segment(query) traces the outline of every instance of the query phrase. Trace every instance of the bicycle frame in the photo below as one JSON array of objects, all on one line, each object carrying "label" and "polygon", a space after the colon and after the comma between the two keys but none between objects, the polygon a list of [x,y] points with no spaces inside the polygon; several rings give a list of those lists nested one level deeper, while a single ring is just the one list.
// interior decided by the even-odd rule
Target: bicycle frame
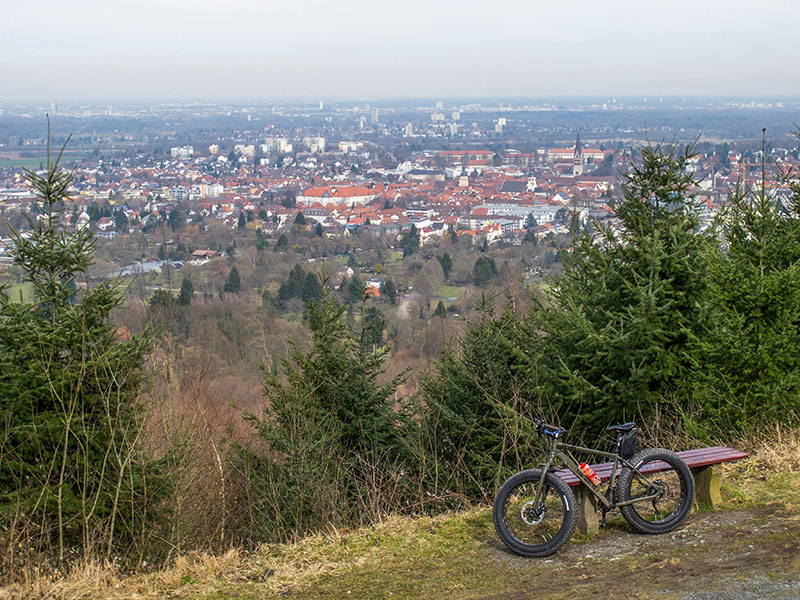
[{"label": "bicycle frame", "polygon": [[[555,461],[559,461],[580,480],[583,484],[597,499],[600,504],[607,510],[645,500],[657,498],[662,490],[662,486],[648,479],[631,463],[615,452],[611,453],[590,448],[560,442],[557,437],[552,437],[551,445],[546,462],[542,466],[543,475],[538,483],[535,501],[538,504],[543,496],[544,486],[546,475]],[[608,492],[613,488],[617,478],[617,473],[624,467],[628,467],[633,470],[636,477],[645,482],[652,488],[656,488],[656,492],[647,496],[641,496],[621,503],[615,498],[613,502],[607,498]],[[605,486],[593,484],[581,470],[578,463],[568,451],[573,450],[592,455],[613,459],[612,473]],[[598,490],[604,487],[603,494]]]}]

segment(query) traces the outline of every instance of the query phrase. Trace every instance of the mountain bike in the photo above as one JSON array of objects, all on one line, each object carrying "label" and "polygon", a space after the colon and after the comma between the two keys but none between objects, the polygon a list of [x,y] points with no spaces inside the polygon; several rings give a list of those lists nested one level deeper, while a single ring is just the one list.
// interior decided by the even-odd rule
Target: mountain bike
[{"label": "mountain bike", "polygon": [[[553,554],[567,542],[575,530],[577,518],[577,507],[575,497],[569,485],[552,468],[559,463],[573,473],[597,500],[597,506],[602,512],[602,525],[608,512],[618,509],[627,522],[638,532],[649,534],[665,533],[675,528],[689,514],[694,498],[694,479],[687,464],[673,452],[660,448],[646,449],[636,453],[636,438],[638,430],[633,422],[608,427],[605,431],[617,433],[616,451],[610,452],[564,443],[562,439],[568,430],[535,419],[537,434],[543,438],[547,446],[547,457],[541,468],[521,471],[510,477],[500,488],[493,505],[493,521],[500,539],[515,553],[529,557],[541,557]],[[587,474],[569,451],[609,458],[613,461],[597,467],[607,481],[602,482],[590,468]]]}]

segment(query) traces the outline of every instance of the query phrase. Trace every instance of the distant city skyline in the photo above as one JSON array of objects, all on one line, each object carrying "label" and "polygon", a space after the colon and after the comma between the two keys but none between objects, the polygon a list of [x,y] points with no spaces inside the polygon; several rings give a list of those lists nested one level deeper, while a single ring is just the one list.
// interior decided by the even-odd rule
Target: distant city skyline
[{"label": "distant city skyline", "polygon": [[64,102],[94,99],[109,101],[163,99],[308,99],[601,96],[738,96],[754,98],[800,96],[800,83],[791,69],[800,56],[796,27],[800,20],[800,3],[794,0],[641,2],[632,0],[537,2],[502,0],[489,5],[472,0],[427,2],[408,0],[400,5],[351,0],[336,4],[314,0],[280,3],[251,0],[122,0],[114,3],[86,0],[65,3],[43,0],[32,13],[31,5],[17,2],[2,8],[3,34],[0,38],[0,101]]}]

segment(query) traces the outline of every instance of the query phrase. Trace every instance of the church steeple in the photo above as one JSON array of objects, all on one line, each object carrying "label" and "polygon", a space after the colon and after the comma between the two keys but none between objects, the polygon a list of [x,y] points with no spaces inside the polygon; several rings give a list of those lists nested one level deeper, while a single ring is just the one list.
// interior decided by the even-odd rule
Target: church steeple
[{"label": "church steeple", "polygon": [[578,176],[582,174],[583,170],[582,143],[581,145],[579,130],[577,133],[576,143],[573,158],[573,168],[572,172],[573,176]]}]

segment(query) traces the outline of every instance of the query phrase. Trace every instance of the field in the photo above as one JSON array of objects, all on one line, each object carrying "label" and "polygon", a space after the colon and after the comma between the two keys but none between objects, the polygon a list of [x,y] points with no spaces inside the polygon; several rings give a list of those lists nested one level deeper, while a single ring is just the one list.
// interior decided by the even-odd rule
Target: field
[{"label": "field", "polygon": [[20,284],[11,284],[8,289],[8,294],[12,301],[18,302],[29,303],[33,301],[33,286],[29,283],[24,283]]},{"label": "field", "polygon": [[[17,154],[5,154],[0,156],[0,168],[19,168],[38,169],[45,166],[48,158],[45,154],[31,157],[24,157]],[[62,160],[62,166],[69,166],[76,162],[84,159],[88,153],[82,152],[66,152]],[[52,154],[51,159],[55,159],[57,152],[53,156]]]}]

